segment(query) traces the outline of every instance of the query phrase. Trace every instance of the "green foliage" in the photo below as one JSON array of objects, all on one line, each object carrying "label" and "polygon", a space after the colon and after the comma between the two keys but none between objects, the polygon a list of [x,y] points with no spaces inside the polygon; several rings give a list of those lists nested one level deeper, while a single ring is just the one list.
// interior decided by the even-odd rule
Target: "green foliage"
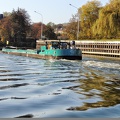
[{"label": "green foliage", "polygon": [[55,32],[54,34],[54,29],[49,25],[47,25],[44,29],[43,33],[47,39],[57,39],[56,36]]},{"label": "green foliage", "polygon": [[47,25],[48,26],[52,26],[50,27],[55,28],[55,24],[51,22],[50,21]]},{"label": "green foliage", "polygon": [[[40,39],[41,37],[41,27],[42,23],[35,23],[31,25],[31,36],[35,39]],[[43,24],[43,28],[44,30],[44,26]]]},{"label": "green foliage", "polygon": [[7,41],[11,39],[11,29],[12,27],[10,17],[9,15],[8,17],[6,17],[0,21],[0,35],[1,41],[4,45],[6,42]]},{"label": "green foliage", "polygon": [[[56,36],[56,34],[54,32],[54,27],[53,23],[48,23],[50,24],[45,25],[41,23],[34,23],[33,25],[32,23],[31,30],[31,36],[35,39],[40,39],[41,35],[41,32],[43,32],[42,35],[46,37],[42,39],[57,39]],[[41,31],[41,24],[43,28],[43,31]]]},{"label": "green foliage", "polygon": [[70,23],[66,26],[65,31],[64,31],[70,40],[77,39],[77,24],[78,26],[77,20],[77,18],[78,20],[77,15],[73,16],[72,17],[70,20]]},{"label": "green foliage", "polygon": [[93,31],[94,35],[102,38],[116,38],[120,37],[119,35],[120,33],[120,0],[110,0],[110,3],[108,4],[100,11],[99,18],[96,22],[93,27]]},{"label": "green foliage", "polygon": [[8,17],[12,14],[9,12],[3,12],[3,16],[6,17]]},{"label": "green foliage", "polygon": [[[95,39],[112,38],[120,38],[120,0],[110,0],[108,4],[106,4],[103,8],[101,5],[100,1],[96,0],[93,0],[88,2],[80,8],[79,7],[78,13],[80,16],[80,28],[79,39]],[[75,17],[71,20],[74,20],[74,22],[72,21],[67,25],[66,30],[68,35],[70,39],[76,39],[75,34],[77,30],[76,28],[77,23],[77,19]]]},{"label": "green foliage", "polygon": [[25,41],[26,40],[26,36],[28,31],[29,31],[30,27],[29,20],[30,22],[29,17],[27,13],[24,9],[19,9],[19,7],[17,11],[13,10],[13,11],[11,15],[12,29],[12,36],[13,36],[15,41],[20,41],[18,42]]},{"label": "green foliage", "polygon": [[3,18],[0,22],[0,37],[2,42],[6,44],[7,41],[9,41],[9,45],[10,45],[14,44],[19,46],[20,44],[23,45],[20,43],[26,40],[26,37],[30,29],[30,20],[28,15],[26,11],[22,9],[17,8],[19,9],[17,11],[13,10],[12,13],[10,13],[4,12],[4,20]]},{"label": "green foliage", "polygon": [[99,11],[101,7],[101,5],[99,1],[94,0],[92,1],[86,3],[88,4],[83,5],[79,10],[80,14],[79,12],[80,16],[81,24],[81,28],[80,37],[85,38],[89,38],[90,40],[93,36],[92,30],[91,29],[93,25],[96,21],[98,19]]},{"label": "green foliage", "polygon": [[71,23],[66,27],[66,31],[65,31],[69,39],[72,40],[77,39],[77,31],[76,33],[77,29],[77,23],[73,22]]}]

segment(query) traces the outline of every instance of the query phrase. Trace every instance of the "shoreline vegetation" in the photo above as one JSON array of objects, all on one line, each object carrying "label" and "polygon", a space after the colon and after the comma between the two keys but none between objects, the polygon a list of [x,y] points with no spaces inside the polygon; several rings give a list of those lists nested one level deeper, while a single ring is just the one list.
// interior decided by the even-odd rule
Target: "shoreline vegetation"
[{"label": "shoreline vegetation", "polygon": [[[51,22],[45,25],[45,24],[40,22],[38,23],[31,23],[31,20],[29,15],[25,9],[18,8],[17,10],[12,9],[14,10],[10,13],[6,12],[3,13],[4,18],[0,19],[0,46],[5,46],[28,47],[35,48],[36,46],[36,40],[42,39],[43,40],[71,40],[87,41],[85,40],[94,41],[120,41],[120,0],[109,0],[109,4],[108,2],[105,6],[102,6],[101,2],[98,0],[93,0],[89,1],[84,5],[82,7],[78,8],[78,12],[74,15],[70,19],[69,23],[61,24],[57,25]],[[79,25],[79,35],[78,32],[78,23]]]}]

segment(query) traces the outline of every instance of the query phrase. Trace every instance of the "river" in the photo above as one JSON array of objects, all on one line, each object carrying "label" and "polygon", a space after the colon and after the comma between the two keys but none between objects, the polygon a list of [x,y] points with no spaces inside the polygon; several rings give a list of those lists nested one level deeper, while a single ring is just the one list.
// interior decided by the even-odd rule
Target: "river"
[{"label": "river", "polygon": [[120,118],[120,62],[119,60],[90,57],[88,56],[83,56],[83,60],[78,61],[62,60],[45,60],[26,57],[10,55],[0,53],[0,118],[23,118],[21,117],[28,118]]}]

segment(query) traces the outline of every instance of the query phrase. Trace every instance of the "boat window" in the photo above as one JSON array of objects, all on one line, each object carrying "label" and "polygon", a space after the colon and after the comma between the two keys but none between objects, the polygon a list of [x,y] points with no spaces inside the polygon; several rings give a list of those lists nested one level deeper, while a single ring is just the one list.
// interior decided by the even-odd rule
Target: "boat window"
[{"label": "boat window", "polygon": [[59,42],[52,42],[52,46],[54,49],[58,49],[59,47]]},{"label": "boat window", "polygon": [[62,49],[67,49],[67,43],[65,42],[61,42],[60,45]]},{"label": "boat window", "polygon": [[65,49],[70,48],[70,43],[66,42],[52,42],[52,48],[55,49]]}]

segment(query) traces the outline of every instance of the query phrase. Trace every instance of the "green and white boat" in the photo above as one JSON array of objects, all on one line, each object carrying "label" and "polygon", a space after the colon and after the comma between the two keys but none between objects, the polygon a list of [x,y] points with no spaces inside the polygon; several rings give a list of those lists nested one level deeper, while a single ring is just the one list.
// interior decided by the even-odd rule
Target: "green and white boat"
[{"label": "green and white boat", "polygon": [[41,46],[40,49],[37,50],[25,49],[14,48],[13,46],[13,48],[9,47],[4,48],[1,50],[5,53],[17,55],[26,56],[45,59],[62,59],[77,60],[82,60],[82,52],[81,50],[76,48],[75,45],[75,41],[68,42],[54,41],[50,41],[52,42],[47,43],[49,42],[45,42],[45,45]]}]

